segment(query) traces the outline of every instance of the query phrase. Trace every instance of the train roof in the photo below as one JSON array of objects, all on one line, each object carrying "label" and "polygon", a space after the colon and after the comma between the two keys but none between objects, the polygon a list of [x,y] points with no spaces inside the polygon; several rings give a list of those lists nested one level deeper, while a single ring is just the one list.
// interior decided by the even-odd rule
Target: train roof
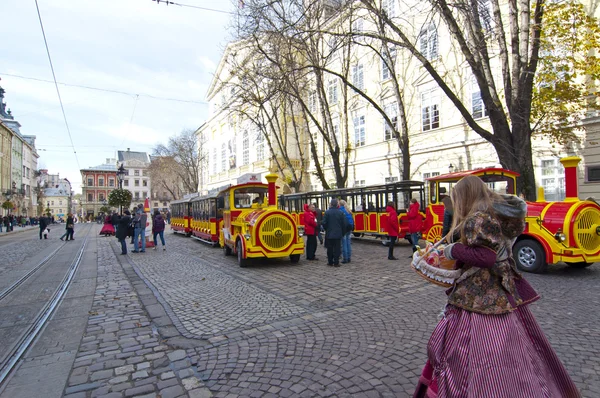
[{"label": "train roof", "polygon": [[172,204],[184,203],[188,203],[194,199],[198,197],[199,196],[191,196],[189,197],[185,197],[181,199],[176,200],[169,202]]},{"label": "train roof", "polygon": [[361,187],[342,188],[319,191],[302,192],[284,195],[284,197],[288,198],[304,196],[331,196],[339,194],[354,194],[371,193],[379,191],[383,192],[392,190],[393,189],[407,190],[414,189],[422,189],[424,182],[412,180],[405,180],[386,184],[365,186]]},{"label": "train roof", "polygon": [[512,177],[518,177],[521,175],[519,173],[506,169],[494,167],[487,167],[489,168],[484,168],[472,170],[454,172],[431,177],[425,180],[431,181],[452,180],[458,180],[466,176],[472,175],[476,176],[493,175],[506,175]]}]

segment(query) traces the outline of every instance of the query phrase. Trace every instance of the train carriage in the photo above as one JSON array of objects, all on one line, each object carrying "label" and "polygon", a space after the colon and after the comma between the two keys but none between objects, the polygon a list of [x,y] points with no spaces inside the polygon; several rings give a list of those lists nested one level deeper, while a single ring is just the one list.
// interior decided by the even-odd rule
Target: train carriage
[{"label": "train carriage", "polygon": [[192,231],[191,226],[191,212],[190,203],[193,198],[198,195],[190,195],[181,199],[170,202],[171,214],[171,230],[175,233],[181,233],[190,236]]},{"label": "train carriage", "polygon": [[323,212],[327,209],[332,198],[343,199],[347,202],[348,206],[347,210],[351,213],[354,221],[355,228],[353,232],[355,236],[372,236],[380,238],[389,236],[386,230],[387,220],[386,204],[390,201],[394,202],[396,207],[399,211],[400,238],[407,237],[409,221],[407,217],[407,213],[411,198],[415,198],[419,201],[421,208],[421,216],[425,219],[424,190],[424,183],[420,181],[402,181],[383,185],[337,189],[324,191],[299,193],[282,195],[280,202],[280,208],[290,212],[298,224],[304,226],[304,205],[308,203],[316,203]]},{"label": "train carriage", "polygon": [[[527,202],[526,229],[517,239],[513,247],[513,254],[520,269],[531,272],[544,272],[548,264],[563,262],[575,268],[583,268],[600,261],[600,206],[595,201],[578,199],[577,165],[581,159],[576,157],[560,159],[565,169],[566,197],[564,201],[548,202],[544,199],[543,189],[541,187],[537,202]],[[482,179],[493,190],[500,193],[515,194],[517,173],[502,168],[487,168],[483,169],[451,173],[434,177],[428,179],[430,204],[427,209],[424,236],[431,241],[440,240],[444,208],[442,202],[444,196],[449,195],[453,185],[466,175],[475,175]]]},{"label": "train carriage", "polygon": [[246,267],[250,258],[274,258],[289,257],[293,263],[297,263],[305,249],[301,231],[296,220],[287,212],[277,208],[277,198],[275,182],[278,177],[275,173],[266,176],[268,184],[261,183],[259,174],[247,174],[238,179],[237,184],[221,191],[217,197],[223,200],[223,219],[219,242],[223,249],[225,255],[236,254],[240,267]]},{"label": "train carriage", "polygon": [[218,197],[218,190],[205,195],[194,198],[190,201],[190,221],[191,237],[214,246],[218,246],[220,230],[222,228],[223,212],[224,205],[222,197]]}]

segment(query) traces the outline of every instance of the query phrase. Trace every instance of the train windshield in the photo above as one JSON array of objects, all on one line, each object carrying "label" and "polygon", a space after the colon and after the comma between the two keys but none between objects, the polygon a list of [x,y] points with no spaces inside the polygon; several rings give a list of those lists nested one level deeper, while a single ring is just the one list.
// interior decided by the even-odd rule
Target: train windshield
[{"label": "train windshield", "polygon": [[238,209],[250,208],[255,207],[259,207],[267,204],[267,198],[268,188],[264,187],[245,187],[234,190],[234,207]]},{"label": "train windshield", "polygon": [[[478,176],[478,177],[484,181],[491,190],[499,194],[515,194],[515,180],[512,176],[497,174],[487,174]],[[460,180],[459,179],[444,181],[443,180],[437,181],[430,181],[430,203],[438,203],[438,198],[440,203],[446,196],[450,196],[451,191],[454,186]]]}]

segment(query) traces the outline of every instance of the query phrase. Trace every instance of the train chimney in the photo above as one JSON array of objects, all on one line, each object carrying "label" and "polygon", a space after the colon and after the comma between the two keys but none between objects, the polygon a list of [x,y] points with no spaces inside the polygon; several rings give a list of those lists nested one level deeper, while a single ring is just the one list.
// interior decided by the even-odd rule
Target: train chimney
[{"label": "train chimney", "polygon": [[560,161],[564,166],[565,172],[566,202],[573,202],[579,200],[578,193],[578,165],[581,160],[581,157],[568,157],[560,159]]},{"label": "train chimney", "polygon": [[272,173],[265,176],[267,180],[268,184],[268,205],[271,206],[276,206],[277,202],[276,189],[275,181],[278,179],[278,175],[273,173]]}]

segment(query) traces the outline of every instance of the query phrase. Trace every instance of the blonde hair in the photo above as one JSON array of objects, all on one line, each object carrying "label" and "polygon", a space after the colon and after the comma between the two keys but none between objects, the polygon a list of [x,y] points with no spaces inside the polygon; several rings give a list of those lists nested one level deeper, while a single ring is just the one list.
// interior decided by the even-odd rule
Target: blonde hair
[{"label": "blonde hair", "polygon": [[342,199],[343,200],[339,200],[339,205],[345,207],[347,203],[346,201]]},{"label": "blonde hair", "polygon": [[484,212],[496,217],[492,204],[500,199],[499,195],[490,190],[482,180],[475,176],[465,176],[452,188],[451,195],[453,210],[453,219],[449,234],[449,240],[453,241],[453,236],[459,235],[462,242],[465,243],[464,230],[464,221],[476,212]]}]

